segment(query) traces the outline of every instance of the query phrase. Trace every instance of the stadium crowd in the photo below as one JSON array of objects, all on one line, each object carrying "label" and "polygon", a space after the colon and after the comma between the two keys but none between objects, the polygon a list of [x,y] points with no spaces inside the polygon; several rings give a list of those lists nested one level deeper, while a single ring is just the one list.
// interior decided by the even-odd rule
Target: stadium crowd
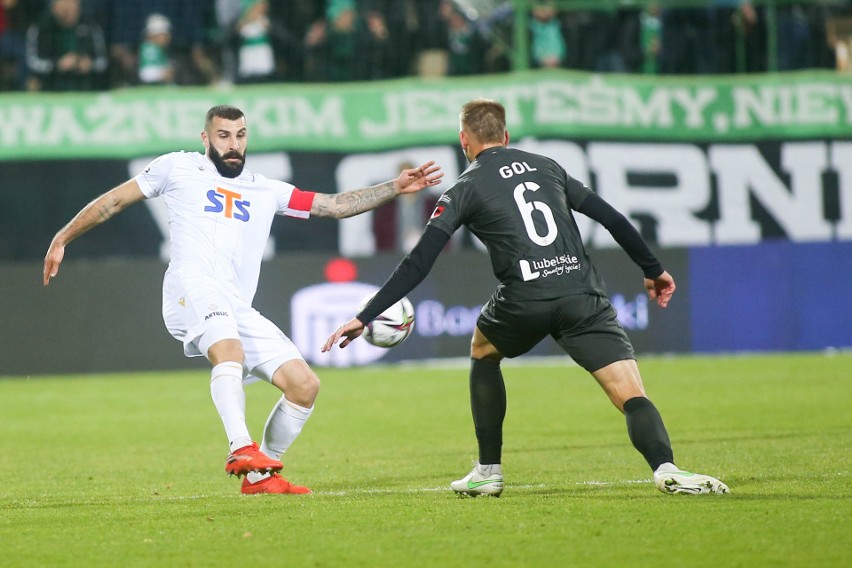
[{"label": "stadium crowd", "polygon": [[[40,91],[100,90],[144,84],[204,85],[285,81],[358,81],[417,75],[459,75],[500,72],[510,69],[514,16],[509,0],[491,2],[486,14],[473,11],[470,2],[443,0],[0,0],[0,91]],[[767,69],[765,8],[748,0],[712,0],[706,8],[664,9],[655,4],[634,3],[632,8],[585,11],[559,10],[550,1],[533,2],[529,22],[529,58],[531,67],[556,67],[602,72],[666,73],[671,74],[757,72]],[[831,24],[839,16],[852,17],[849,8],[840,3],[781,4],[777,11],[778,69],[841,68],[847,65]]]}]

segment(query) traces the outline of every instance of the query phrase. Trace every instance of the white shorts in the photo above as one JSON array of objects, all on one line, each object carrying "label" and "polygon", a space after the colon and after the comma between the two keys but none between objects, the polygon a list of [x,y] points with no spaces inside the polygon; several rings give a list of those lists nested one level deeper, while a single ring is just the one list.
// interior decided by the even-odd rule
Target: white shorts
[{"label": "white shorts", "polygon": [[210,346],[223,339],[240,339],[245,355],[245,366],[246,374],[271,382],[273,374],[281,364],[291,360],[303,358],[294,344],[275,324],[266,318],[235,293],[208,277],[187,273],[178,269],[170,268],[165,275],[163,285],[163,319],[170,334],[183,343],[185,355],[189,357],[206,356]]}]

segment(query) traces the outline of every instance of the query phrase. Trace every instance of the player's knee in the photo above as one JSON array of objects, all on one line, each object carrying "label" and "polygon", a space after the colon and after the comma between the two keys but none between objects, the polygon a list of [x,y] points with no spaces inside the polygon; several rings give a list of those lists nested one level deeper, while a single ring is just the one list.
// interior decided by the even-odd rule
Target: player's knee
[{"label": "player's knee", "polygon": [[470,356],[472,359],[479,360],[493,360],[500,361],[503,357],[496,348],[481,332],[477,327],[471,339]]},{"label": "player's knee", "polygon": [[303,395],[304,396],[312,401],[315,399],[319,391],[321,382],[317,375],[312,372],[306,379],[302,387]]},{"label": "player's knee", "polygon": [[318,394],[320,386],[320,379],[314,375],[301,382],[297,382],[285,391],[286,398],[293,403],[306,408],[312,407]]},{"label": "player's knee", "polygon": [[470,357],[477,360],[493,360],[500,361],[503,357],[503,356],[492,343],[491,343],[480,334],[480,339],[479,341],[475,335],[471,342]]},{"label": "player's knee", "polygon": [[320,388],[320,379],[304,361],[295,360],[282,364],[275,373],[272,382],[282,390],[289,401],[302,407],[312,407]]},{"label": "player's knee", "polygon": [[236,339],[225,339],[216,342],[210,346],[207,352],[208,359],[214,366],[222,362],[229,361],[237,362],[243,364],[245,360],[245,354],[241,342]]}]

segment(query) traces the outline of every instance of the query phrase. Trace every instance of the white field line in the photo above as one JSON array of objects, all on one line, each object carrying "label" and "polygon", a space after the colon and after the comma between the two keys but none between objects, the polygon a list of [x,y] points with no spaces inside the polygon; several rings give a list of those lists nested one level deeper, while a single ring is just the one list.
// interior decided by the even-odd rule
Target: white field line
[{"label": "white field line", "polygon": [[[449,492],[453,491],[447,486],[435,487],[403,489],[377,488],[369,489],[356,489],[340,491],[315,491],[314,495],[327,496],[370,495],[409,494],[440,492]],[[222,498],[222,495],[202,495],[164,496],[160,495],[131,499],[135,501],[144,501],[159,500],[168,501],[193,500],[211,498]],[[611,486],[653,483],[648,479],[638,479],[636,480],[604,481],[592,480],[577,482],[574,485],[589,486]],[[541,489],[548,488],[547,484],[525,484],[517,485],[511,484],[506,487],[513,491],[518,490]],[[241,498],[242,494],[224,496]]]},{"label": "white field line", "polygon": [[589,481],[577,482],[576,485],[604,486],[622,485],[635,484],[643,484],[652,483],[652,480],[648,479],[641,479],[637,480],[611,481],[595,481],[593,480]]}]

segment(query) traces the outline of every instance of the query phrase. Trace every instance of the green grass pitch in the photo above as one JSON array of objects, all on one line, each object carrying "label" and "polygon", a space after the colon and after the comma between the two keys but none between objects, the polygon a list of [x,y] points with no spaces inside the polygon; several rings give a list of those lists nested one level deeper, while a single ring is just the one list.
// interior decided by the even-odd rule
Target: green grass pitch
[{"label": "green grass pitch", "polygon": [[[733,492],[725,496],[666,496],[654,489],[646,464],[628,441],[624,421],[590,377],[576,366],[537,361],[532,365],[504,364],[509,404],[504,443],[505,492],[501,498],[459,499],[448,488],[448,482],[468,472],[475,450],[467,393],[467,366],[381,366],[341,370],[318,369],[324,384],[313,417],[285,458],[285,476],[314,490],[310,496],[240,496],[238,480],[224,475],[225,435],[209,396],[207,371],[3,379],[0,386],[0,566],[136,566],[445,567],[466,566],[711,567],[852,567],[852,354],[842,353],[721,357],[651,357],[639,359],[646,386],[668,425],[679,466],[723,478]],[[277,394],[273,387],[260,383],[247,387],[249,425],[257,438]]]}]

